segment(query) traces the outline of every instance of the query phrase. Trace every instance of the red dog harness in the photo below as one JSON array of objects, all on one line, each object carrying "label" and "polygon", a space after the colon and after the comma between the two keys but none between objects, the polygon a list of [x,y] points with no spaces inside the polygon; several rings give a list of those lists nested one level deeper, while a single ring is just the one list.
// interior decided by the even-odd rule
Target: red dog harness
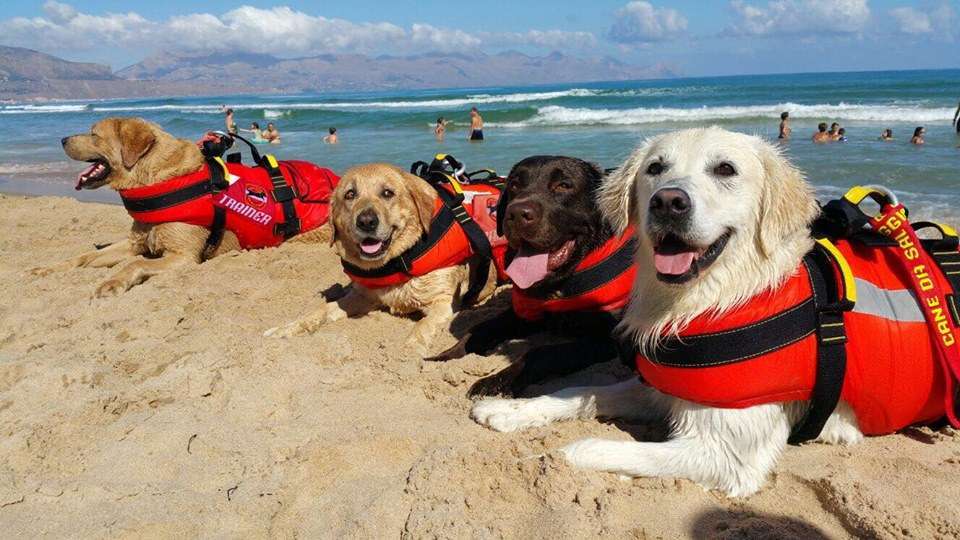
[{"label": "red dog harness", "polygon": [[[720,408],[739,408],[768,403],[811,399],[812,404],[806,418],[793,429],[791,444],[816,438],[840,398],[854,409],[861,432],[872,435],[889,433],[917,423],[933,421],[946,415],[956,427],[952,389],[959,364],[950,363],[958,351],[954,336],[960,320],[953,300],[960,268],[957,237],[953,231],[940,225],[942,240],[920,242],[906,218],[906,211],[894,200],[884,202],[883,214],[868,221],[877,233],[862,231],[833,243],[822,239],[784,286],[756,296],[743,305],[725,313],[706,313],[693,320],[678,336],[665,338],[649,356],[636,355],[637,370],[648,383],[664,393],[689,401]],[[865,197],[878,193],[856,187],[844,198],[855,207]]]},{"label": "red dog harness", "polygon": [[512,288],[511,300],[514,312],[521,318],[527,320],[538,320],[548,313],[552,314],[579,311],[608,312],[622,309],[627,303],[636,271],[634,255],[637,244],[631,227],[619,236],[613,236],[595,250],[587,254],[561,286],[548,292],[537,293],[530,289],[524,290],[516,286]]},{"label": "red dog harness", "polygon": [[[341,259],[344,271],[352,281],[370,289],[376,289],[400,285],[416,277],[422,276],[436,270],[462,264],[474,255],[480,255],[484,261],[475,272],[468,290],[463,296],[464,303],[472,303],[486,284],[490,261],[501,257],[507,243],[497,234],[494,214],[503,186],[502,180],[491,174],[484,180],[462,185],[455,176],[442,171],[439,165],[453,159],[449,156],[438,155],[430,169],[421,174],[437,191],[433,216],[428,230],[415,245],[376,269],[363,269]],[[419,162],[414,164],[413,173],[418,171]]]},{"label": "red dog harness", "polygon": [[332,171],[304,161],[277,161],[273,156],[265,155],[261,166],[248,167],[238,163],[225,163],[218,158],[208,159],[204,167],[196,172],[147,186],[119,191],[125,207],[135,221],[151,224],[179,222],[202,226],[212,229],[205,251],[205,258],[211,255],[219,244],[224,228],[236,234],[242,249],[252,249],[276,246],[294,235],[314,229],[326,222],[329,214],[329,196],[339,179]]}]

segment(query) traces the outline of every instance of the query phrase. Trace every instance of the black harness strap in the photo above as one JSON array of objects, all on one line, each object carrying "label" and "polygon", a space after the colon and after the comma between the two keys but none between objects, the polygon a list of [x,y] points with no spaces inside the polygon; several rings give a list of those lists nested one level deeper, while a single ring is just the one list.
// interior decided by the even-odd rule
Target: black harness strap
[{"label": "black harness strap", "polygon": [[195,184],[189,185],[174,191],[146,198],[128,198],[121,195],[124,206],[129,212],[146,212],[160,210],[176,206],[212,193],[212,186],[210,182],[206,181],[202,181]]},{"label": "black harness strap", "polygon": [[817,360],[816,376],[809,407],[804,416],[793,428],[788,439],[788,444],[797,445],[817,438],[839,402],[846,374],[846,336],[842,313],[853,308],[852,303],[842,298],[834,272],[834,261],[825,249],[819,245],[804,258],[813,291],[813,298],[816,308]]},{"label": "black harness strap", "polygon": [[293,201],[297,198],[297,194],[292,185],[288,184],[277,161],[270,155],[266,155],[260,160],[260,164],[269,174],[273,188],[272,195],[273,199],[281,204],[285,222],[276,224],[274,228],[274,233],[287,239],[299,234],[301,227],[300,221],[297,215],[296,208]]},{"label": "black harness strap", "polygon": [[636,246],[636,239],[632,238],[614,252],[593,266],[574,273],[566,279],[560,287],[542,291],[531,289],[524,292],[530,297],[542,300],[577,297],[587,294],[602,287],[627,271],[633,265]]}]

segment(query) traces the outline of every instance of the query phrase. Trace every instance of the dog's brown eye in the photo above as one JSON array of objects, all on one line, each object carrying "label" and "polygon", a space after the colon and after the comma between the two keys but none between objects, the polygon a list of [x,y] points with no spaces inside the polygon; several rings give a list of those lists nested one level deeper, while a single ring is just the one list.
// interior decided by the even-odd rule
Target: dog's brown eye
[{"label": "dog's brown eye", "polygon": [[384,198],[391,198],[395,195],[394,191],[393,191],[389,189],[385,189],[381,192],[381,196]]},{"label": "dog's brown eye", "polygon": [[348,189],[344,195],[344,199],[347,200],[352,200],[356,198],[357,194],[355,190],[351,189]]},{"label": "dog's brown eye", "polygon": [[657,176],[664,172],[665,168],[662,162],[657,161],[650,164],[647,168],[646,172],[648,175]]},{"label": "dog's brown eye", "polygon": [[728,177],[733,176],[737,174],[737,172],[733,165],[728,162],[722,162],[714,167],[713,172],[714,175],[724,177]]},{"label": "dog's brown eye", "polygon": [[553,187],[554,191],[562,192],[566,192],[571,191],[574,189],[572,182],[565,180],[563,180],[556,183]]}]

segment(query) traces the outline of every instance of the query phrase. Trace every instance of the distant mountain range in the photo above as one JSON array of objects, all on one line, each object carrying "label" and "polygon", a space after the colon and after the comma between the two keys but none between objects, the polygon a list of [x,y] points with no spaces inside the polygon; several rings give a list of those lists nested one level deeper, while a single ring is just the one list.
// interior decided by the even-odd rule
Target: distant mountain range
[{"label": "distant mountain range", "polygon": [[638,67],[611,58],[593,59],[578,58],[556,52],[540,57],[510,51],[492,55],[482,54],[432,53],[406,57],[388,56],[369,57],[357,54],[341,54],[285,59],[266,55],[239,53],[192,55],[158,54],[114,73],[105,65],[72,62],[32,50],[13,47],[0,47],[0,100],[71,99],[242,94],[286,94],[346,90],[374,90],[533,85],[540,84],[645,79],[677,76],[675,72],[666,66]]}]

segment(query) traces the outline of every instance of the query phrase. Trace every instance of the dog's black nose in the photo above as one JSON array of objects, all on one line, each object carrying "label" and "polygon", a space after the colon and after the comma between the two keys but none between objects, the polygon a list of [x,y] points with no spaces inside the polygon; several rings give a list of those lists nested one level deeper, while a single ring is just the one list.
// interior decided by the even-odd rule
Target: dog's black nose
[{"label": "dog's black nose", "polygon": [[69,137],[65,137],[61,139],[61,145],[64,146],[68,143],[69,139]]},{"label": "dog's black nose", "polygon": [[356,218],[356,225],[358,229],[364,232],[371,233],[375,232],[377,230],[379,223],[379,219],[375,211],[371,209],[366,209],[360,212]]},{"label": "dog's black nose", "polygon": [[508,206],[507,215],[507,219],[517,226],[527,228],[536,227],[541,222],[543,210],[541,205],[534,201],[515,201]]},{"label": "dog's black nose", "polygon": [[692,204],[689,196],[684,190],[676,188],[664,188],[656,192],[651,199],[649,206],[651,214],[655,217],[662,219],[674,219],[686,217],[692,208]]}]

